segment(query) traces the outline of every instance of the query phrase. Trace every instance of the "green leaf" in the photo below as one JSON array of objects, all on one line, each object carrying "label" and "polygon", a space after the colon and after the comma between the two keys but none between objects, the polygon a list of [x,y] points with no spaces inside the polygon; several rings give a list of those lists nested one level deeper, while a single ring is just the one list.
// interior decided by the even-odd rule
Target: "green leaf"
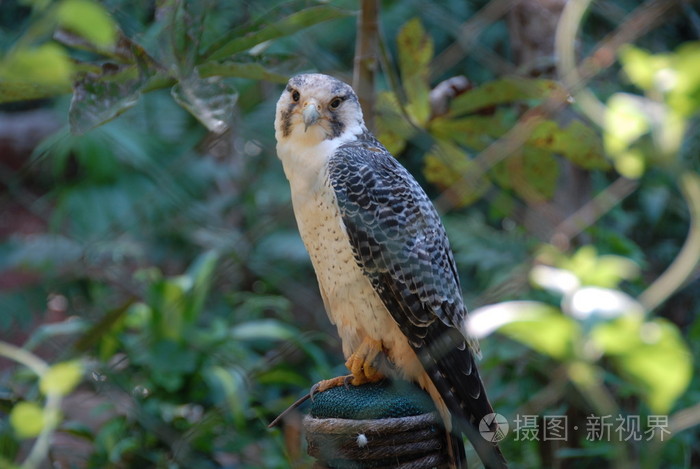
[{"label": "green leaf", "polygon": [[187,293],[189,295],[187,308],[185,312],[185,320],[191,322],[195,320],[199,317],[212,284],[214,271],[218,261],[219,256],[216,251],[208,251],[198,257],[186,273],[192,280],[192,286],[191,291]]},{"label": "green leaf", "polygon": [[129,328],[140,330],[145,328],[151,321],[153,314],[152,308],[146,304],[141,302],[137,302],[129,306],[124,319],[124,325]]},{"label": "green leaf", "polygon": [[377,137],[380,141],[392,154],[397,155],[405,148],[406,142],[409,138],[415,134],[416,130],[406,118],[402,112],[397,96],[393,93],[389,92],[382,92],[378,94],[376,107],[377,115],[375,120]]},{"label": "green leaf", "polygon": [[633,278],[638,274],[639,266],[626,257],[613,255],[605,255],[599,256],[596,248],[592,245],[585,245],[578,249],[574,255],[569,259],[561,259],[558,263],[559,267],[570,271],[578,277],[582,285],[590,285],[608,288],[616,287],[623,280],[628,280]]},{"label": "green leaf", "polygon": [[45,417],[43,409],[33,402],[24,401],[17,404],[11,409],[9,420],[16,434],[21,438],[32,438],[38,436],[44,427],[45,423]]},{"label": "green leaf", "polygon": [[654,86],[654,76],[658,70],[659,61],[654,59],[654,56],[647,51],[630,44],[627,44],[620,48],[619,53],[620,62],[625,73],[632,83],[639,87],[640,89],[648,91]]},{"label": "green leaf", "polygon": [[230,333],[232,338],[239,340],[291,340],[299,334],[297,330],[279,321],[271,319],[265,319],[267,320],[251,321],[239,325],[232,328]]},{"label": "green leaf", "polygon": [[492,116],[473,116],[455,119],[444,117],[439,117],[432,119],[429,125],[429,130],[432,136],[439,140],[448,140],[468,147],[474,150],[479,151],[483,150],[497,138],[501,137],[509,128],[504,124],[503,116],[498,113]]},{"label": "green leaf", "polygon": [[591,339],[602,352],[609,355],[623,355],[632,351],[640,345],[639,331],[644,318],[640,315],[628,314],[619,318],[609,321],[602,322],[596,325],[591,331],[590,335]]},{"label": "green leaf", "polygon": [[642,103],[638,97],[623,93],[616,93],[608,101],[605,115],[604,134],[603,142],[607,153],[611,155],[614,160],[617,171],[624,176],[630,178],[638,178],[644,173],[644,158],[642,154],[629,147],[652,128],[648,115],[644,111]]},{"label": "green leaf", "polygon": [[523,302],[521,310],[518,314],[513,316],[509,322],[499,328],[500,332],[520,342],[538,352],[552,357],[558,360],[564,360],[570,358],[574,355],[574,343],[579,340],[580,330],[577,323],[557,310],[545,304],[530,302]]},{"label": "green leaf", "polygon": [[66,83],[58,85],[29,83],[30,82],[14,82],[4,81],[0,76],[0,104],[5,103],[20,101],[43,99],[70,93],[72,89],[70,83]]},{"label": "green leaf", "polygon": [[326,5],[322,5],[304,9],[281,19],[276,22],[249,33],[241,37],[239,32],[235,31],[212,46],[203,54],[205,61],[218,60],[226,58],[249,49],[258,44],[267,41],[290,35],[314,25],[327,21],[346,17],[355,14],[353,12]]},{"label": "green leaf", "polygon": [[113,46],[117,38],[117,26],[103,6],[95,2],[88,0],[63,0],[59,5],[57,11],[57,16],[59,25],[76,33],[100,47],[107,48]]},{"label": "green leaf", "polygon": [[178,374],[186,374],[195,370],[197,363],[198,353],[194,350],[171,340],[161,340],[154,344],[149,351],[150,355],[147,360],[154,370],[161,372],[170,372]]},{"label": "green leaf", "polygon": [[685,42],[673,53],[653,54],[630,45],[620,48],[620,59],[624,71],[630,81],[641,89],[648,92],[653,91],[664,93],[666,102],[674,112],[681,116],[686,117],[692,116],[700,107],[700,78],[697,73],[697,65],[700,60],[700,41]]},{"label": "green leaf", "polygon": [[232,369],[226,369],[220,366],[213,366],[204,371],[204,376],[207,382],[214,392],[214,399],[217,404],[225,403],[233,416],[236,423],[239,428],[244,426],[246,421],[245,413],[247,409],[248,393],[245,378],[238,370]]},{"label": "green leaf", "polygon": [[65,395],[71,392],[78,384],[82,378],[84,370],[82,364],[78,361],[71,361],[58,363],[50,367],[41,378],[39,385],[41,392],[46,395],[53,394]]},{"label": "green leaf", "polygon": [[550,151],[525,146],[521,151],[514,154],[504,161],[495,166],[492,173],[496,181],[505,188],[512,188],[522,198],[532,203],[536,203],[551,199],[556,189],[559,175],[559,164]]},{"label": "green leaf", "polygon": [[220,135],[230,128],[234,115],[235,105],[238,99],[238,92],[220,77],[201,78],[195,71],[190,77],[180,80],[171,90],[171,94],[178,103],[195,117],[209,130]]},{"label": "green leaf", "polygon": [[427,180],[439,187],[456,207],[466,206],[478,200],[490,186],[488,179],[483,176],[483,169],[474,162],[465,151],[448,142],[438,141],[424,157],[424,167],[423,172]]},{"label": "green leaf", "polygon": [[519,101],[533,99],[543,100],[553,96],[567,96],[566,91],[556,81],[541,79],[528,79],[520,77],[516,78],[506,78],[490,82],[461,94],[452,101],[450,107],[450,116],[458,116],[494,106]]},{"label": "green leaf", "polygon": [[408,102],[405,110],[418,126],[425,126],[430,116],[430,106],[429,97],[430,89],[428,81],[429,75],[429,65],[433,55],[433,41],[426,32],[418,18],[414,18],[405,24],[399,32],[397,40],[398,44],[399,65],[403,86]]},{"label": "green leaf", "polygon": [[[522,178],[517,178],[513,188],[524,198],[534,203],[548,200],[552,198],[556,189],[559,175],[559,165],[557,161],[550,152],[533,148],[525,147],[521,153],[522,163],[517,165],[522,171]],[[509,159],[509,164],[518,159]]]},{"label": "green leaf", "polygon": [[688,387],[693,374],[692,356],[677,327],[668,321],[660,318],[645,322],[641,318],[628,316],[609,322],[599,324],[591,333],[592,340],[607,354],[613,357],[616,367],[634,383],[640,386],[642,394],[652,411],[656,413],[666,413],[670,411],[674,403]]},{"label": "green leaf", "polygon": [[83,134],[96,127],[113,119],[137,104],[144,86],[148,80],[148,75],[141,69],[132,65],[112,65],[98,74],[91,73],[86,75],[76,83],[69,113],[69,120],[72,132],[77,135]]},{"label": "green leaf", "polygon": [[549,120],[544,120],[535,127],[527,142],[528,145],[558,153],[565,157],[582,168],[591,170],[596,169],[605,170],[609,169],[610,165],[604,156],[601,138],[596,131],[579,120],[575,120],[563,129],[556,122]]},{"label": "green leaf", "polygon": [[684,117],[689,117],[696,113],[700,108],[700,77],[697,71],[697,64],[700,63],[700,42],[695,41],[683,43],[672,57],[673,70],[675,74],[671,76],[669,80],[673,86],[669,86],[668,105],[677,113]]},{"label": "green leaf", "polygon": [[615,93],[608,101],[605,117],[605,149],[610,153],[619,153],[628,148],[630,144],[649,131],[650,125],[648,118],[641,108],[641,103],[637,97],[623,93]]},{"label": "green leaf", "polygon": [[131,436],[133,437],[127,437],[122,439],[116,443],[110,452],[110,459],[113,461],[122,461],[131,459],[132,455],[137,454],[138,450],[143,448],[143,443],[140,438]]},{"label": "green leaf", "polygon": [[31,350],[35,348],[40,344],[52,338],[65,335],[71,336],[83,333],[89,329],[90,322],[81,318],[75,318],[68,321],[54,323],[44,324],[35,329],[30,337],[23,346],[24,349]]},{"label": "green leaf", "polygon": [[182,338],[184,330],[184,315],[186,304],[186,291],[189,286],[189,279],[180,276],[180,278],[166,279],[154,283],[150,288],[149,303],[152,308],[157,329],[160,338],[164,338],[178,340]]},{"label": "green leaf", "polygon": [[275,385],[296,386],[302,388],[308,385],[308,380],[300,370],[276,368],[262,373],[257,377],[257,381],[262,385],[271,386]]},{"label": "green leaf", "polygon": [[64,90],[71,85],[74,68],[69,57],[63,48],[54,43],[47,43],[37,47],[29,48],[21,48],[14,51],[0,61],[0,99],[4,102],[12,99],[17,100],[47,93],[54,90]]}]

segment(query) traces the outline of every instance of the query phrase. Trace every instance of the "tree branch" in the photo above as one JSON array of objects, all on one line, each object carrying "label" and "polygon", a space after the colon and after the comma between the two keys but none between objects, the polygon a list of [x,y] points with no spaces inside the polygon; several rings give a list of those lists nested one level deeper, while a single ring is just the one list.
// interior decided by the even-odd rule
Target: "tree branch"
[{"label": "tree branch", "polygon": [[360,16],[358,17],[356,47],[354,62],[353,87],[357,93],[367,127],[372,131],[374,120],[374,89],[375,73],[378,60],[378,24],[379,0],[362,0]]}]

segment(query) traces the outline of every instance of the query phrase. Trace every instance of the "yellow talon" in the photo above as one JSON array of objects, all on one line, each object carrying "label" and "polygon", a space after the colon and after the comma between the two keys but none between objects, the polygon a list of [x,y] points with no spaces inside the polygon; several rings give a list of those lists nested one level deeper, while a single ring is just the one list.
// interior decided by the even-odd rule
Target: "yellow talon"
[{"label": "yellow talon", "polygon": [[382,346],[381,342],[366,338],[360,345],[357,350],[348,357],[345,364],[352,374],[321,381],[312,387],[310,393],[312,400],[315,393],[326,391],[326,390],[343,385],[347,387],[350,384],[357,386],[368,383],[381,381],[385,376],[379,372],[374,363],[377,357],[382,351]]}]

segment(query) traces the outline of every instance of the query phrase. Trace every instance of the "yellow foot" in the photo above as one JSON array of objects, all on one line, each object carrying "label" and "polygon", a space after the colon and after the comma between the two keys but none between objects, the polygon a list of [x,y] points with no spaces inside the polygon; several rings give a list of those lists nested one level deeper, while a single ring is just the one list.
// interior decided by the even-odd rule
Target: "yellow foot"
[{"label": "yellow foot", "polygon": [[351,384],[357,386],[368,383],[381,381],[384,377],[378,370],[374,363],[378,356],[382,351],[382,345],[380,341],[376,341],[372,339],[365,338],[356,351],[352,353],[345,364],[352,374],[321,381],[313,386],[310,391],[310,397],[313,399],[314,394],[342,385],[346,387]]},{"label": "yellow foot", "polygon": [[358,348],[346,361],[346,367],[352,372],[352,384],[356,386],[371,382],[376,382],[381,380],[385,377],[380,374],[374,363],[378,356],[382,351],[382,343],[373,339],[365,338]]}]

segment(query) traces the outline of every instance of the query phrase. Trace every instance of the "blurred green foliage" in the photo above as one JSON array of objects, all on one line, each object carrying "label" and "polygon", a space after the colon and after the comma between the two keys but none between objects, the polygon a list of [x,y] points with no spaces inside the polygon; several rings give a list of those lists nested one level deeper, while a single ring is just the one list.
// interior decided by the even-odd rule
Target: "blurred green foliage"
[{"label": "blurred green foliage", "polygon": [[[65,467],[284,467],[309,465],[293,424],[270,431],[266,425],[316,381],[344,372],[338,341],[324,313],[311,268],[293,222],[287,185],[275,156],[272,121],[281,86],[289,75],[311,69],[349,78],[357,5],[351,1],[229,2],[60,0],[8,2],[0,18],[0,101],[9,110],[30,106],[54,110],[62,128],[36,144],[17,170],[0,159],[1,209],[18,222],[0,242],[0,275],[10,280],[0,291],[0,354],[20,364],[0,369],[0,467],[35,467],[46,457]],[[686,467],[700,458],[698,431],[700,391],[697,269],[699,204],[697,47],[676,19],[620,50],[620,67],[586,85],[607,104],[605,122],[555,117],[561,106],[578,109],[557,79],[498,74],[470,53],[443,76],[433,77],[436,56],[458,38],[462,27],[487,1],[410,2],[384,1],[381,17],[384,57],[377,104],[377,134],[433,195],[443,214],[474,321],[483,336],[481,370],[494,407],[512,422],[521,415],[562,415],[585,430],[587,415],[668,415],[670,434],[665,441],[590,440],[579,431],[562,445],[508,438],[500,444],[513,467]],[[588,51],[614,25],[608,13],[633,10],[638,1],[599,2],[584,27],[583,48]],[[476,83],[453,99],[444,113],[435,116],[429,95],[438,81],[462,73]],[[478,38],[480,46],[509,54],[506,21],[493,21]],[[561,202],[580,188],[587,211]],[[51,435],[67,439],[68,452],[47,446]],[[566,187],[571,172],[586,180],[584,186]],[[617,193],[620,174],[629,180],[629,193]]]}]

